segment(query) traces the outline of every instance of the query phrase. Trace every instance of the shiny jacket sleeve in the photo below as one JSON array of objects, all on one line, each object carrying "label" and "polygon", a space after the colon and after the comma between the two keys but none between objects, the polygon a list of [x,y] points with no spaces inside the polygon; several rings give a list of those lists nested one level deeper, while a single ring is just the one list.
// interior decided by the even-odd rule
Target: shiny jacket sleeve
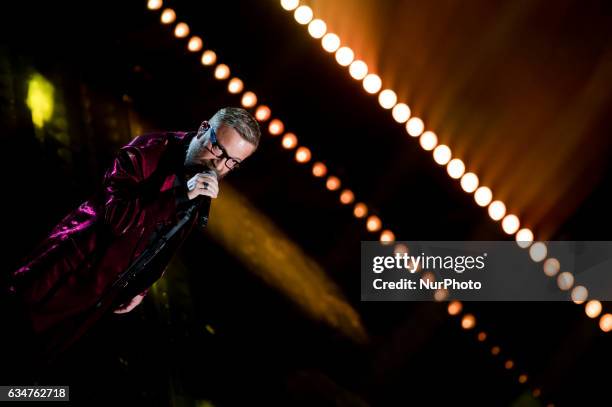
[{"label": "shiny jacket sleeve", "polygon": [[177,205],[188,199],[186,185],[175,178],[167,189],[162,188],[164,181],[156,170],[159,159],[159,153],[129,145],[122,148],[104,178],[105,198],[104,209],[104,219],[115,235],[121,235],[134,228],[159,221],[164,219],[174,212]]}]

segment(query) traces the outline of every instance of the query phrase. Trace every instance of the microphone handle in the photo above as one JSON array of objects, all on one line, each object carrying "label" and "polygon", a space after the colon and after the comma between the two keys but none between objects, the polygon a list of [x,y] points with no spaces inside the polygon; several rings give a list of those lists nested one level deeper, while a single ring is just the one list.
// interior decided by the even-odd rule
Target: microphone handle
[{"label": "microphone handle", "polygon": [[201,228],[207,226],[210,209],[211,202],[211,198],[207,196],[200,195],[194,199],[194,203],[192,207],[198,214],[198,223]]}]

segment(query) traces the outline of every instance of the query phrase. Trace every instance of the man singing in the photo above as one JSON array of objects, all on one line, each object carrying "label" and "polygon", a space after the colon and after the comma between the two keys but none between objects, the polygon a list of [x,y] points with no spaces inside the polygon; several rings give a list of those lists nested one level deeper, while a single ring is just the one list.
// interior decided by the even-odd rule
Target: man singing
[{"label": "man singing", "polygon": [[[207,207],[200,202],[216,198],[219,192],[218,180],[236,168],[256,150],[260,137],[259,125],[245,109],[228,107],[220,110],[207,122],[203,122],[197,132],[169,132],[139,136],[122,148],[106,173],[98,196],[85,202],[61,221],[21,268],[13,273],[10,290],[17,298],[33,331],[47,351],[64,349],[81,335],[101,310],[112,310],[116,313],[129,312],[142,301],[150,285],[160,278],[172,255],[196,223],[207,220]],[[126,271],[136,271],[136,278],[126,279]]]}]

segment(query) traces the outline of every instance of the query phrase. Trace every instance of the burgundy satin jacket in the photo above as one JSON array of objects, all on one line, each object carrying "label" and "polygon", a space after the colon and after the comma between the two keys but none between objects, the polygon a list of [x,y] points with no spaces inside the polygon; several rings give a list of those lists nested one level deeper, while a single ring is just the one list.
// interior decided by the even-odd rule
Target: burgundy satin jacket
[{"label": "burgundy satin jacket", "polygon": [[[80,319],[101,297],[103,293],[146,247],[156,230],[176,224],[179,220],[180,208],[188,202],[184,162],[187,145],[195,133],[175,132],[141,135],[127,145],[121,148],[110,169],[106,172],[100,197],[86,201],[61,221],[27,260],[26,264],[12,274],[13,284],[10,288],[20,301],[35,333],[47,341],[57,341],[69,331],[74,330]],[[184,239],[196,222],[196,218],[180,231],[180,239]]]}]

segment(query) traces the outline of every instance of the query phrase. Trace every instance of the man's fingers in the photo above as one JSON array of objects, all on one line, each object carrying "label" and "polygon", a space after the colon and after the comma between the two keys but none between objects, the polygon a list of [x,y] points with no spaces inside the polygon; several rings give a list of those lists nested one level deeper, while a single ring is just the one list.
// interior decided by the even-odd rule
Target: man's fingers
[{"label": "man's fingers", "polygon": [[201,189],[199,189],[198,192],[199,195],[208,196],[212,198],[217,198],[217,192],[209,190]]},{"label": "man's fingers", "polygon": [[218,194],[219,188],[219,187],[217,183],[213,182],[201,181],[196,181],[198,182],[190,183],[188,185],[188,189],[191,191],[195,189],[202,189],[206,190],[213,191]]},{"label": "man's fingers", "polygon": [[187,186],[189,191],[190,191],[189,195],[190,199],[192,199],[199,195],[208,196],[212,198],[216,198],[219,191],[218,180],[215,174],[207,173],[205,172],[197,174],[192,178],[188,181]]},{"label": "man's fingers", "polygon": [[219,188],[217,182],[202,181],[198,181],[197,183],[197,187],[201,189],[206,189],[212,191],[214,191],[218,193]]},{"label": "man's fingers", "polygon": [[206,181],[211,180],[217,180],[217,176],[206,173],[196,175],[197,179],[196,177],[197,180],[202,180]]},{"label": "man's fingers", "polygon": [[113,313],[118,314],[122,314],[126,313],[130,311],[131,310],[127,308],[130,306],[123,306],[125,307],[118,308],[113,311]]},{"label": "man's fingers", "polygon": [[218,182],[216,178],[208,177],[204,178],[197,178],[196,182],[199,184],[206,183],[212,185],[218,185]]},{"label": "man's fingers", "polygon": [[208,196],[212,198],[216,198],[218,194],[218,191],[215,190],[210,188],[206,189],[203,187],[197,189],[198,194],[201,195]]},{"label": "man's fingers", "polygon": [[117,309],[113,311],[116,314],[123,314],[129,312],[141,303],[145,295],[139,294],[133,298],[128,304]]},{"label": "man's fingers", "polygon": [[218,193],[219,187],[218,189],[218,185],[214,184],[210,184],[206,182],[204,182],[198,184],[198,188],[211,191]]}]

